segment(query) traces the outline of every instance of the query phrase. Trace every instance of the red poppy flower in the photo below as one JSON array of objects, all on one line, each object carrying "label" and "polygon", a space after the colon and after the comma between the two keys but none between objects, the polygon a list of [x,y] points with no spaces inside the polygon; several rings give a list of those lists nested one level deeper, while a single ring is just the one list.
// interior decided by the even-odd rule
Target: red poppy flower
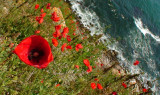
[{"label": "red poppy flower", "polygon": [[83,62],[87,67],[90,66],[90,63],[88,59],[84,59]]},{"label": "red poppy flower", "polygon": [[99,89],[103,89],[102,85],[98,83],[97,84],[97,88]]},{"label": "red poppy flower", "polygon": [[60,19],[60,17],[58,17],[56,12],[53,12],[51,18],[53,21],[58,22]]},{"label": "red poppy flower", "polygon": [[54,37],[60,37],[61,34],[59,30],[56,30],[53,34]]},{"label": "red poppy flower", "polygon": [[51,50],[51,49],[48,43],[43,37],[37,35],[33,35],[29,37],[28,37],[20,42],[21,43],[17,46],[13,52],[19,57],[21,61],[22,61],[28,65],[36,67],[40,69],[45,68],[46,68],[51,61],[53,61],[53,56]]},{"label": "red poppy flower", "polygon": [[112,95],[117,95],[117,92],[113,91],[115,92],[112,92]]},{"label": "red poppy flower", "polygon": [[88,66],[87,72],[90,73],[92,70],[92,66]]},{"label": "red poppy flower", "polygon": [[79,65],[75,65],[75,68],[79,69]]},{"label": "red poppy flower", "polygon": [[69,45],[65,47],[68,49],[72,49],[73,48]]},{"label": "red poppy flower", "polygon": [[44,12],[43,8],[40,10],[42,14]]},{"label": "red poppy flower", "polygon": [[43,13],[40,15],[42,18],[46,16],[46,13]]},{"label": "red poppy flower", "polygon": [[36,17],[36,22],[37,20],[40,25],[43,21],[43,17]]},{"label": "red poppy flower", "polygon": [[70,42],[71,40],[70,36],[68,34],[67,36],[67,41]]},{"label": "red poppy flower", "polygon": [[62,53],[63,52],[67,45],[67,43],[64,43],[61,48]]},{"label": "red poppy flower", "polygon": [[76,33],[73,33],[73,35],[76,35]]},{"label": "red poppy flower", "polygon": [[46,7],[46,9],[51,9],[50,5],[52,4],[48,3]]},{"label": "red poppy flower", "polygon": [[59,25],[55,26],[56,31],[57,30],[60,30],[61,29],[61,25]]},{"label": "red poppy flower", "polygon": [[57,84],[56,87],[60,86],[60,84]]},{"label": "red poppy flower", "polygon": [[77,44],[75,49],[77,50],[75,51],[80,51],[78,50],[83,48],[84,47],[80,44]]},{"label": "red poppy flower", "polygon": [[37,34],[41,32],[38,30],[34,32],[36,33],[34,34]]},{"label": "red poppy flower", "polygon": [[149,91],[145,88],[143,88],[143,92],[145,93]]},{"label": "red poppy flower", "polygon": [[58,46],[58,42],[56,38],[55,40],[53,37],[52,42],[52,43],[56,48]]},{"label": "red poppy flower", "polygon": [[65,38],[66,37],[66,33],[67,35],[69,31],[68,27],[66,27],[63,29],[62,36],[63,37]]},{"label": "red poppy flower", "polygon": [[39,8],[39,4],[36,4],[35,7],[35,9],[38,9]]},{"label": "red poppy flower", "polygon": [[41,82],[42,84],[44,81],[44,79],[42,79]]},{"label": "red poppy flower", "polygon": [[140,61],[136,60],[133,65],[135,65],[135,66],[139,64],[139,62]]},{"label": "red poppy flower", "polygon": [[14,43],[10,43],[9,47],[12,48],[14,45]]},{"label": "red poppy flower", "polygon": [[99,79],[97,78],[95,78],[94,81],[99,81]]},{"label": "red poppy flower", "polygon": [[101,64],[101,68],[103,65],[105,64]]},{"label": "red poppy flower", "polygon": [[97,85],[96,87],[96,83],[91,83],[91,87],[92,89],[96,89]]},{"label": "red poppy flower", "polygon": [[124,83],[122,83],[122,86],[125,88],[127,88],[127,85]]}]

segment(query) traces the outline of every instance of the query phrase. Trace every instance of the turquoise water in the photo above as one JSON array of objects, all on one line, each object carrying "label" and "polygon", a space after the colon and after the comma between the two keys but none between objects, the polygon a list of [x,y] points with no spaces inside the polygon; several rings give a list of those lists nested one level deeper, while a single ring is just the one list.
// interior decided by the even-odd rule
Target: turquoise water
[{"label": "turquoise water", "polygon": [[[92,21],[89,23],[96,22],[95,27],[99,27],[100,26],[96,24],[97,21],[104,30],[107,25],[112,25],[109,29],[102,31],[106,34],[104,35],[111,37],[115,39],[115,43],[113,43],[110,47],[115,49],[120,52],[119,59],[124,66],[129,69],[132,73],[136,73],[143,72],[146,74],[142,75],[142,82],[145,83],[150,80],[153,83],[152,90],[156,90],[158,94],[160,89],[159,83],[160,85],[160,30],[160,9],[159,11],[160,5],[160,0],[74,0],[78,2],[72,3],[73,5],[77,3],[80,8],[81,11],[78,11],[75,6],[71,7],[76,11],[80,13],[76,13],[78,14],[87,21]],[[137,67],[132,65],[135,60],[139,60],[141,62],[140,63]],[[83,18],[81,23],[85,24],[86,23]],[[87,16],[91,13],[90,12],[95,15],[91,16]],[[91,30],[96,31],[96,30],[91,29]],[[81,15],[84,14],[86,15]]]}]

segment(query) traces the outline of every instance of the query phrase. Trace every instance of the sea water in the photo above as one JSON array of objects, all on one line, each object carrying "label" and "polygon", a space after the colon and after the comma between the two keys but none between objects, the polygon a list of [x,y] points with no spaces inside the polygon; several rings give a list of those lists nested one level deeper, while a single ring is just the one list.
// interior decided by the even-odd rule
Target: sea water
[{"label": "sea water", "polygon": [[[142,73],[139,78],[146,88],[150,88],[158,95],[160,95],[160,61],[160,9],[160,0],[68,0],[71,2],[73,11],[75,11],[77,15],[81,18],[81,23],[86,27],[91,30],[92,34],[92,35],[96,33],[102,33],[102,32],[106,35],[102,38],[109,40],[111,37],[113,41],[114,39],[114,43],[110,44],[108,47],[115,50],[119,53],[118,57],[121,64],[123,66],[129,70],[132,74]],[[135,60],[139,60],[140,62],[139,66],[134,66],[133,63]],[[148,81],[149,81],[153,84],[152,87],[148,87],[147,82]],[[105,29],[107,28],[105,27],[110,26],[110,28]]]}]

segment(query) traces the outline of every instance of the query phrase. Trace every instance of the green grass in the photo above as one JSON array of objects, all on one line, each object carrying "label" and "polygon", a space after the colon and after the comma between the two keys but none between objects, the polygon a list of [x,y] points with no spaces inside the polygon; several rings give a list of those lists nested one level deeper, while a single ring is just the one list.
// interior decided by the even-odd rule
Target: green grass
[{"label": "green grass", "polygon": [[[71,22],[75,20],[75,16],[70,9],[70,5],[62,0],[25,0],[17,0],[10,2],[8,0],[8,4],[2,1],[1,7],[5,7],[10,10],[8,10],[8,14],[3,12],[4,10],[0,11],[0,44],[1,44],[0,49],[0,92],[3,95],[47,95],[91,95],[110,94],[115,91],[121,95],[131,95],[132,87],[125,89],[122,86],[123,79],[116,81],[114,81],[120,77],[115,75],[110,71],[104,73],[103,69],[97,66],[97,58],[101,56],[104,50],[106,50],[106,46],[98,40],[100,36],[93,36],[93,37],[89,35],[89,31],[82,29],[84,28],[78,28],[81,30],[76,30],[77,24]],[[12,52],[17,45],[24,39],[29,36],[34,35],[35,30],[40,30],[40,35],[46,39],[49,43],[52,49],[52,52],[54,57],[54,61],[49,64],[46,68],[42,69],[38,69],[34,67],[27,65],[20,60],[17,55],[13,54]],[[61,7],[61,10],[65,19],[66,24],[69,29],[69,34],[73,40],[71,42],[67,42],[67,40],[63,38],[60,40],[58,40],[59,44],[57,48],[53,46],[51,40],[53,38],[52,33],[55,31],[54,26],[59,24],[53,22],[50,18],[51,16],[50,11],[45,8],[47,3],[51,3],[51,6],[57,7]],[[91,82],[95,82],[94,78],[98,78],[100,82],[96,82],[102,84],[104,90],[95,90],[91,89],[90,84]],[[44,18],[44,22],[40,25],[36,22],[35,17],[40,15],[40,9],[42,7],[47,14]],[[87,67],[83,63],[83,59],[87,59],[86,58],[90,60],[91,66],[96,66],[90,74],[86,74]],[[61,52],[61,47],[64,42],[73,47],[73,49]],[[78,52],[75,51],[75,45],[80,43],[83,45],[83,49]],[[39,4],[40,8],[37,10],[34,9],[35,4]],[[75,68],[75,64],[80,66],[79,70]],[[10,47],[10,43],[14,43],[14,47]],[[59,87],[55,87],[56,83],[61,85]],[[88,38],[83,40],[82,38],[87,36]],[[76,36],[72,35],[76,31]],[[43,80],[43,83],[40,82]]]}]

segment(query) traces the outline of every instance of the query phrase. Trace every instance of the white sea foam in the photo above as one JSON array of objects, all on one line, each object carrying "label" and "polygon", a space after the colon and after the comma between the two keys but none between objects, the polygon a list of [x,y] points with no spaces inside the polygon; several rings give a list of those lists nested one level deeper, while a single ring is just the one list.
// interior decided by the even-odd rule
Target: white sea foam
[{"label": "white sea foam", "polygon": [[[77,16],[81,17],[81,22],[84,26],[84,27],[88,28],[91,32],[91,35],[96,34],[102,34],[103,32],[103,30],[100,24],[99,19],[95,12],[92,11],[87,8],[83,8],[81,4],[83,3],[83,0],[69,0],[72,5],[72,10],[75,11],[75,12]],[[141,68],[137,66],[133,66],[132,64],[129,63],[131,62],[124,57],[123,56],[123,49],[119,47],[118,46],[118,42],[113,45],[113,44],[109,46],[108,47],[112,50],[116,50],[118,53],[118,57],[120,62],[122,66],[126,67],[129,71],[129,73],[134,74],[138,74],[144,72],[140,69]],[[148,34],[152,36],[152,37],[157,40],[155,41],[160,41],[160,38],[159,37],[152,34],[148,29],[143,27],[143,23],[142,23],[141,19],[135,19],[135,23],[140,30],[144,35]],[[148,88],[147,83],[147,81],[151,81],[154,80],[150,77],[149,77],[147,73],[146,73],[142,75],[141,74],[139,78],[146,88]],[[134,52],[133,57],[135,58],[134,61],[137,57],[141,57],[140,56],[138,53]],[[148,55],[148,52],[145,52],[151,50],[147,48],[148,49],[142,49],[143,48],[145,47],[141,47],[141,49],[144,50],[145,53],[144,54]],[[102,42],[105,38],[105,40],[109,38],[109,36],[107,35],[103,35],[102,40]],[[157,87],[155,84],[151,89],[156,92],[157,91]],[[138,47],[142,44],[138,43],[134,43],[135,46],[133,47]],[[150,67],[155,68],[155,65],[154,67],[150,66]]]},{"label": "white sea foam", "polygon": [[138,29],[145,35],[148,34],[152,36],[150,37],[153,37],[156,41],[160,42],[160,37],[158,36],[156,36],[152,33],[151,33],[147,27],[148,26],[142,27],[144,26],[140,18],[138,18],[138,19],[134,17],[135,23]]}]

